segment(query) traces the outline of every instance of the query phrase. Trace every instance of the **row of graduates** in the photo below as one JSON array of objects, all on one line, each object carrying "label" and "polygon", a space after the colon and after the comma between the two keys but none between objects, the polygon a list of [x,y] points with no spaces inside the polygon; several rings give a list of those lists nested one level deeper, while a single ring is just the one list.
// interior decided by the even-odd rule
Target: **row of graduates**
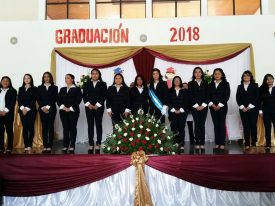
[{"label": "row of graduates", "polygon": [[[227,103],[230,96],[230,86],[222,69],[218,68],[214,70],[210,85],[204,79],[204,74],[200,66],[193,69],[192,81],[187,84],[182,82],[181,78],[177,75],[172,82],[172,88],[168,89],[166,82],[162,80],[162,76],[159,69],[153,69],[151,74],[150,83],[147,85],[142,76],[136,76],[133,86],[130,88],[126,85],[122,74],[116,74],[112,85],[107,89],[106,83],[102,80],[100,70],[94,68],[91,72],[91,80],[83,85],[83,94],[81,89],[75,85],[74,75],[68,73],[65,77],[66,87],[62,87],[59,92],[53,81],[52,73],[44,72],[42,79],[42,83],[38,88],[34,86],[31,74],[24,74],[23,83],[18,92],[13,87],[9,77],[5,76],[1,78],[0,109],[0,152],[4,152],[4,132],[6,128],[8,139],[8,145],[6,153],[11,153],[13,144],[13,123],[16,98],[18,101],[20,118],[22,122],[25,151],[31,150],[34,134],[34,123],[37,111],[36,101],[42,124],[42,129],[44,152],[51,152],[54,133],[54,122],[57,110],[56,103],[57,103],[63,127],[63,153],[74,153],[77,131],[77,124],[80,112],[79,107],[80,101],[84,101],[88,126],[89,146],[88,153],[99,153],[102,139],[102,121],[105,99],[108,114],[112,119],[113,124],[118,123],[123,116],[127,116],[131,113],[136,114],[141,108],[146,112],[153,114],[164,123],[165,119],[164,115],[168,112],[171,128],[174,132],[178,133],[176,141],[180,146],[180,151],[184,152],[185,134],[185,124],[188,113],[192,114],[195,126],[195,148],[197,153],[205,153],[205,123],[209,107],[214,126],[215,142],[215,151],[223,152],[225,145],[226,129],[225,122],[228,109]],[[257,120],[259,112],[263,115],[266,133],[266,147],[271,148],[271,124],[275,125],[275,93],[273,85],[274,78],[270,73],[265,76],[260,90],[250,71],[245,71],[241,78],[241,83],[238,87],[236,97],[244,130],[245,149],[256,146],[257,136]],[[149,88],[163,104],[163,108],[158,108],[148,95]],[[94,142],[94,124],[96,128],[96,142]]]}]

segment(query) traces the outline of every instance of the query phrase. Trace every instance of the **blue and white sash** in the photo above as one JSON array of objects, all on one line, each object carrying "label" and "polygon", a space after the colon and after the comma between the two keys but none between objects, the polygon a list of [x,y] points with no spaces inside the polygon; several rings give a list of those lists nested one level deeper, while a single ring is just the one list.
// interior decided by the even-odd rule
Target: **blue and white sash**
[{"label": "blue and white sash", "polygon": [[149,95],[151,99],[154,104],[160,111],[161,113],[162,111],[163,104],[162,103],[156,95],[152,89],[149,89]]}]

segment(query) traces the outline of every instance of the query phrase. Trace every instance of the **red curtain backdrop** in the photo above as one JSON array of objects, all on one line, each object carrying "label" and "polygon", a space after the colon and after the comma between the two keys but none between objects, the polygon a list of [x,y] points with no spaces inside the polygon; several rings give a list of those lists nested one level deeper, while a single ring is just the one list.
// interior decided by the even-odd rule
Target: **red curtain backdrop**
[{"label": "red curtain backdrop", "polygon": [[[12,196],[29,196],[42,195],[66,190],[94,182],[100,180],[124,170],[130,166],[130,156],[122,155],[46,155],[42,156],[40,155],[20,156],[12,155],[10,156],[0,156],[0,180],[2,180],[3,195]],[[274,176],[275,166],[275,155],[260,155],[201,155],[203,156],[193,155],[155,156],[149,158],[147,165],[160,171],[198,185],[210,188],[222,190],[237,191],[270,192],[275,192],[275,180]]]},{"label": "red curtain backdrop", "polygon": [[12,196],[29,196],[42,195],[67,190],[94,182],[115,174],[129,167],[131,158],[128,156],[97,155],[93,156],[89,155],[47,155],[43,156],[39,155],[32,155],[28,156],[22,155],[12,155],[10,156],[0,157],[0,178],[2,181],[3,195]]},{"label": "red curtain backdrop", "polygon": [[152,69],[153,69],[155,60],[155,57],[147,52],[144,48],[142,51],[134,56],[133,55],[133,60],[137,73],[137,74],[142,75],[145,79],[146,82],[149,82]]},{"label": "red curtain backdrop", "polygon": [[274,164],[275,160],[275,155],[268,155],[264,154],[254,155],[245,155],[204,155],[200,156],[196,155],[167,156],[151,157],[147,163],[148,166],[165,173],[195,184],[209,188],[222,190],[235,191],[267,192],[275,192],[275,180],[274,176],[275,166]]}]

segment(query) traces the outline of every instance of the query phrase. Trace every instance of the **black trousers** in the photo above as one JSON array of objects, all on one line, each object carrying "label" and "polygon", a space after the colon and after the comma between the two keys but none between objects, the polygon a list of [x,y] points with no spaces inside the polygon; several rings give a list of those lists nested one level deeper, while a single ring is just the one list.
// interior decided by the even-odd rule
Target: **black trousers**
[{"label": "black trousers", "polygon": [[214,126],[215,144],[218,145],[225,145],[226,133],[226,117],[228,109],[227,106],[223,106],[225,107],[221,107],[218,111],[213,110],[215,109],[210,108],[210,111],[212,119]]},{"label": "black trousers", "polygon": [[79,116],[79,113],[75,112],[66,112],[62,110],[60,112],[60,116],[63,127],[63,146],[67,148],[69,147],[74,148],[75,148],[75,145],[77,133],[77,124]]},{"label": "black trousers", "polygon": [[189,134],[189,139],[191,144],[193,144],[195,141],[194,132],[193,125],[193,121],[187,121],[188,130]]},{"label": "black trousers", "polygon": [[203,110],[199,111],[198,111],[194,108],[192,108],[191,112],[193,117],[195,128],[195,144],[198,145],[204,145],[205,143],[205,123],[207,115],[208,109],[206,106]]},{"label": "black trousers", "polygon": [[162,114],[160,110],[154,105],[150,104],[149,114],[152,115],[153,115],[157,118],[155,119],[160,119],[161,123],[165,123],[165,116],[163,115]]},{"label": "black trousers", "polygon": [[36,115],[37,111],[33,109],[29,111],[28,111],[26,115],[24,116],[20,111],[20,116],[23,128],[23,136],[25,148],[28,147],[32,147],[34,135],[34,127]]},{"label": "black trousers", "polygon": [[240,114],[243,127],[245,143],[245,146],[250,146],[251,143],[250,138],[251,137],[252,142],[252,146],[256,146],[257,138],[257,124],[258,114],[258,110],[254,108],[246,112],[244,112],[241,110],[240,109]]},{"label": "black trousers", "polygon": [[102,121],[104,110],[105,109],[101,107],[96,110],[90,110],[89,108],[85,108],[87,121],[88,126],[88,130],[89,144],[90,146],[94,146],[94,123],[96,126],[96,130],[97,136],[96,145],[101,145],[102,137]]},{"label": "black trousers", "polygon": [[113,113],[111,119],[112,119],[112,123],[114,127],[116,123],[117,125],[121,120],[122,122],[123,114],[125,111],[125,109],[119,110],[114,110],[116,109],[112,110]]},{"label": "black trousers", "polygon": [[264,112],[263,115],[264,124],[265,130],[266,146],[269,147],[271,147],[271,131],[272,125],[273,123],[274,132],[275,134],[275,113],[268,113]]},{"label": "black trousers", "polygon": [[7,134],[8,145],[7,149],[10,150],[14,149],[13,148],[13,141],[14,137],[13,128],[14,115],[14,111],[10,111],[4,116],[0,116],[0,150],[4,151],[4,137],[5,129]]},{"label": "black trousers", "polygon": [[180,114],[170,113],[170,121],[171,130],[176,133],[178,133],[175,138],[175,143],[179,143],[180,146],[184,146],[185,144],[185,127],[187,116],[188,114],[185,112]]},{"label": "black trousers", "polygon": [[56,114],[56,110],[49,110],[49,113],[44,113],[43,111],[39,110],[41,122],[42,123],[42,127],[43,143],[44,148],[52,148],[53,144],[54,132],[54,122]]}]

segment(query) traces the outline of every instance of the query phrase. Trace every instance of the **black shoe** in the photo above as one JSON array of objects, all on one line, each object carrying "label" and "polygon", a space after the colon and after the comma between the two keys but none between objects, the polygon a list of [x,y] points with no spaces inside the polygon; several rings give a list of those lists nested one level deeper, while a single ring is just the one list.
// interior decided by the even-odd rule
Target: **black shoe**
[{"label": "black shoe", "polygon": [[219,152],[219,148],[213,148],[213,154],[217,154]]},{"label": "black shoe", "polygon": [[74,154],[75,153],[75,149],[70,149],[68,150],[70,154]]},{"label": "black shoe", "polygon": [[200,150],[201,154],[205,154],[205,148],[201,148]]},{"label": "black shoe", "polygon": [[95,149],[95,154],[100,154],[100,149]]},{"label": "black shoe", "polygon": [[67,149],[62,149],[62,154],[67,154]]},{"label": "black shoe", "polygon": [[6,154],[11,154],[13,152],[10,150],[6,150]]},{"label": "black shoe", "polygon": [[225,149],[224,148],[220,148],[218,152],[220,154],[224,154],[225,153]]},{"label": "black shoe", "polygon": [[88,154],[94,154],[94,150],[93,149],[89,149],[88,152]]},{"label": "black shoe", "polygon": [[195,154],[200,154],[200,149],[195,149]]},{"label": "black shoe", "polygon": [[184,148],[180,148],[179,150],[179,154],[184,154]]},{"label": "black shoe", "polygon": [[268,153],[266,154],[270,153],[270,147],[265,147],[265,153]]}]

